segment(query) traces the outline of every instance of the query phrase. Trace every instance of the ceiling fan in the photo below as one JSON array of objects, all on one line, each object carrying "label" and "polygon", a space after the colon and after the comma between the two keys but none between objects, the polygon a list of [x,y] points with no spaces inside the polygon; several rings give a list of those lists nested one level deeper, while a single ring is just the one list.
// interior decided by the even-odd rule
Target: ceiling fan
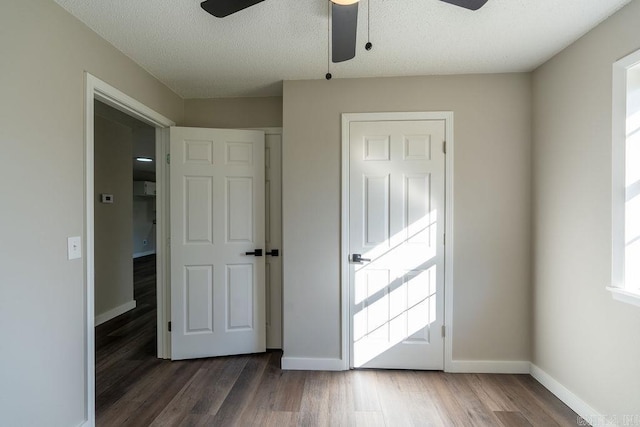
[{"label": "ceiling fan", "polygon": [[[331,2],[332,26],[332,60],[334,63],[346,61],[355,57],[356,45],[356,38],[358,7],[358,0],[328,0]],[[201,7],[206,11],[215,17],[222,18],[230,15],[262,2],[265,0],[206,0],[201,3]],[[441,0],[441,1],[467,9],[472,10],[476,10],[483,6],[488,0]]]}]

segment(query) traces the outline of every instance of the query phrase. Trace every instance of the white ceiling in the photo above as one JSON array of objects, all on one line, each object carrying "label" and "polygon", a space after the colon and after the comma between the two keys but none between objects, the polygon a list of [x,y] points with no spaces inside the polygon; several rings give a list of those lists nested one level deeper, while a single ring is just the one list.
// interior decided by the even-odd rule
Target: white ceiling
[{"label": "white ceiling", "polygon": [[[283,80],[322,79],[327,71],[328,0],[269,0],[223,19],[215,18],[201,9],[199,0],[54,0],[184,98],[201,98],[281,95]],[[329,66],[334,78],[531,71],[632,0],[491,0],[480,10],[473,12],[436,0],[361,0],[360,7],[356,59]],[[368,52],[364,48],[367,38],[367,1],[370,1],[370,32],[374,49]]]}]

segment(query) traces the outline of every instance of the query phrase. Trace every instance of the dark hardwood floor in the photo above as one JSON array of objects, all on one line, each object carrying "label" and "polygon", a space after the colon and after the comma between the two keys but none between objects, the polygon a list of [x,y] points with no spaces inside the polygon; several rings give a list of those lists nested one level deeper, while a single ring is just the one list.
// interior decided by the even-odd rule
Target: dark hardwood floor
[{"label": "dark hardwood floor", "polygon": [[98,426],[353,426],[577,426],[577,415],[528,375],[446,374],[441,372],[357,370],[346,372],[281,371],[280,365],[281,352],[277,351],[262,354],[171,362],[156,357],[155,256],[135,259],[134,267],[136,308],[96,328],[96,421]]}]

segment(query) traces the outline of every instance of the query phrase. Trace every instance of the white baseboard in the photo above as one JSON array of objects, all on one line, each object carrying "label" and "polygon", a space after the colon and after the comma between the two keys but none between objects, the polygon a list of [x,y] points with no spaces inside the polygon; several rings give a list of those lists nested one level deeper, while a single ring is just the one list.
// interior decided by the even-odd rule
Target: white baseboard
[{"label": "white baseboard", "polygon": [[135,308],[136,306],[136,300],[132,300],[128,302],[98,315],[94,319],[94,326],[97,326],[110,320],[126,312]]},{"label": "white baseboard", "polygon": [[581,417],[587,421],[594,420],[602,420],[606,418],[601,414],[555,379],[531,362],[530,367],[530,374],[535,379]]},{"label": "white baseboard", "polygon": [[150,255],[156,254],[156,250],[151,250],[149,251],[134,253],[133,256],[134,259],[137,258]]},{"label": "white baseboard", "polygon": [[344,362],[340,359],[328,358],[306,358],[282,357],[281,362],[281,366],[283,370],[300,370],[323,371],[341,371],[345,370]]},{"label": "white baseboard", "polygon": [[485,373],[508,374],[530,374],[530,362],[526,361],[500,361],[478,360],[452,360],[446,370],[446,372],[457,373]]}]

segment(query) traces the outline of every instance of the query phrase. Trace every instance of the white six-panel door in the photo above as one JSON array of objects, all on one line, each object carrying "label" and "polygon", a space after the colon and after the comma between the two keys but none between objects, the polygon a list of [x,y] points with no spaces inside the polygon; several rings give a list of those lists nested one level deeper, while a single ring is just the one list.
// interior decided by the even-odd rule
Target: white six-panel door
[{"label": "white six-panel door", "polygon": [[[260,352],[265,351],[265,218],[264,132],[175,127],[170,130],[171,282],[172,360],[180,359]],[[263,256],[246,255],[257,249],[263,251]]]},{"label": "white six-panel door", "polygon": [[[445,140],[445,120],[420,120],[416,121],[375,121],[351,122],[349,132],[349,274],[351,298],[351,367],[360,368],[444,369],[444,342],[441,331],[444,320],[444,225],[445,192],[443,144]],[[362,261],[355,259],[359,255]]]}]

